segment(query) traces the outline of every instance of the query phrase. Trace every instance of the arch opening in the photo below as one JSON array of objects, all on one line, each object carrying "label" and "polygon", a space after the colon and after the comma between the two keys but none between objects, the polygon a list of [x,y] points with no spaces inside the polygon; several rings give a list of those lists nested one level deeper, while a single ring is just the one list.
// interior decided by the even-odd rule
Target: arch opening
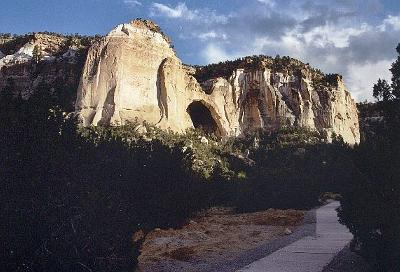
[{"label": "arch opening", "polygon": [[213,117],[211,112],[209,108],[208,108],[200,101],[194,101],[188,106],[187,111],[191,118],[193,125],[196,129],[200,129],[204,131],[205,133],[210,134],[214,134],[218,136],[221,136],[221,131],[217,124],[216,120]]}]

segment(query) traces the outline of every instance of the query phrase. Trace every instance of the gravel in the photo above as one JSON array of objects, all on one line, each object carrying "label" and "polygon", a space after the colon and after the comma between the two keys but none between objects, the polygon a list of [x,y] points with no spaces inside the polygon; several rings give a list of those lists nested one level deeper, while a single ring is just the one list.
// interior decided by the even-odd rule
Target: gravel
[{"label": "gravel", "polygon": [[179,271],[226,272],[230,272],[235,271],[288,245],[306,236],[314,236],[316,233],[316,210],[315,209],[306,212],[301,224],[291,229],[292,234],[288,235],[278,236],[278,238],[260,243],[255,247],[235,252],[235,254],[221,254],[224,252],[214,252],[212,263],[210,260],[194,258],[189,262],[174,260],[165,260],[161,263],[149,264],[142,266],[142,271]]},{"label": "gravel", "polygon": [[249,264],[266,256],[302,238],[307,236],[311,236],[315,235],[316,231],[316,210],[314,209],[307,212],[303,221],[301,225],[295,229],[291,235],[283,236],[275,240],[268,242],[265,244],[254,249],[246,251],[242,254],[234,259],[228,260],[224,260],[223,262],[207,266],[206,265],[202,271],[206,272],[232,272],[244,267]]}]

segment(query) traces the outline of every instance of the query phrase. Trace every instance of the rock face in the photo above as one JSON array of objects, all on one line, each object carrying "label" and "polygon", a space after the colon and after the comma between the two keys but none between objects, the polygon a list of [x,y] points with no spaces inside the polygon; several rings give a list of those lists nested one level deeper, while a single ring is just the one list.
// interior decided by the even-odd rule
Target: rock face
[{"label": "rock face", "polygon": [[78,91],[76,109],[85,125],[120,125],[134,121],[145,121],[173,131],[181,131],[194,126],[222,136],[238,136],[259,129],[278,129],[285,124],[296,125],[327,132],[329,137],[333,132],[342,136],[347,143],[354,144],[360,140],[356,105],[346,88],[340,76],[330,77],[328,82],[317,87],[313,84],[316,76],[309,70],[298,71],[285,68],[278,71],[267,64],[245,66],[241,68],[233,69],[229,77],[212,77],[199,84],[193,75],[197,72],[182,64],[171,47],[169,40],[161,33],[156,25],[148,21],[135,20],[128,24],[120,25],[98,43],[90,48]]},{"label": "rock face", "polygon": [[119,25],[105,37],[90,48],[79,86],[76,104],[76,110],[84,125],[119,125],[135,121],[155,124],[162,128],[180,132],[194,126],[222,136],[239,136],[258,129],[278,129],[285,124],[296,125],[326,132],[329,137],[333,132],[340,135],[350,144],[358,143],[360,139],[356,105],[339,75],[325,75],[296,60],[290,59],[287,65],[274,66],[274,61],[269,57],[246,58],[222,77],[212,73],[204,76],[204,66],[197,69],[183,65],[172,48],[169,40],[153,22],[142,20],[135,20],[128,24]]},{"label": "rock face", "polygon": [[[61,35],[40,33],[16,37],[0,38],[0,92],[6,89],[12,92],[15,96],[20,95],[24,98],[28,99],[34,92],[40,89],[46,89],[55,92],[62,96],[68,109],[73,110],[73,105],[76,100],[76,90],[78,86],[88,46],[80,44],[79,38],[67,37]],[[33,60],[33,50],[36,46],[41,49],[42,59],[37,63]],[[74,40],[79,42],[79,46],[73,43]]]},{"label": "rock face", "polygon": [[[46,89],[57,93],[71,111],[75,100],[75,110],[81,118],[84,125],[119,125],[135,121],[155,124],[162,128],[180,132],[192,127],[197,127],[221,136],[239,136],[260,129],[274,130],[288,124],[301,126],[327,133],[328,137],[335,133],[342,136],[346,142],[353,144],[360,141],[357,108],[339,75],[325,75],[309,66],[291,58],[249,57],[233,61],[201,67],[192,67],[184,65],[177,57],[168,38],[160,30],[156,24],[145,20],[135,20],[130,23],[119,25],[105,37],[93,44],[94,38],[41,33],[16,37],[0,35],[0,92],[7,90],[27,98],[37,90]],[[35,45],[41,49],[43,57],[38,64],[32,58]]]},{"label": "rock face", "polygon": [[227,116],[231,116],[229,132],[235,135],[261,129],[278,129],[284,125],[295,125],[326,132],[329,139],[335,133],[342,136],[347,143],[354,144],[360,141],[357,109],[354,101],[347,90],[340,76],[331,77],[331,85],[314,88],[311,74],[299,75],[288,75],[288,73],[274,72],[270,69],[265,68],[236,69],[228,79],[209,80],[204,83],[212,92],[223,89],[223,93],[231,93],[234,100],[232,104],[233,108]]}]

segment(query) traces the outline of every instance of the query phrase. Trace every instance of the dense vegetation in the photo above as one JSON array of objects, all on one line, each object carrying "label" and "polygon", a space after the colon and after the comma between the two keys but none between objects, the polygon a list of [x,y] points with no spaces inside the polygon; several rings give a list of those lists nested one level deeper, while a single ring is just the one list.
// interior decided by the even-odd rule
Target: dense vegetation
[{"label": "dense vegetation", "polygon": [[76,129],[76,125],[72,117],[65,114],[56,93],[42,87],[27,101],[12,96],[12,92],[2,92],[0,100],[0,150],[1,154],[0,183],[0,208],[1,232],[2,254],[0,266],[10,271],[125,271],[135,266],[141,243],[149,230],[158,227],[164,228],[178,226],[195,213],[212,205],[223,205],[236,206],[239,211],[252,211],[271,207],[292,208],[312,207],[318,203],[318,197],[322,191],[333,190],[337,183],[331,176],[333,169],[345,167],[346,157],[332,146],[325,143],[324,137],[315,132],[293,128],[288,128],[279,132],[260,133],[243,139],[224,141],[197,131],[188,131],[184,136],[164,131],[146,124],[131,124],[123,127],[111,128],[97,127]]},{"label": "dense vegetation", "polygon": [[334,144],[327,144],[322,136],[315,132],[294,128],[288,128],[274,133],[266,133],[260,137],[259,147],[253,150],[250,156],[256,162],[256,166],[248,170],[248,179],[236,186],[238,191],[236,195],[239,201],[233,203],[237,208],[244,211],[254,211],[271,207],[305,209],[318,206],[320,195],[324,192],[338,192],[356,175],[351,159],[347,154],[348,148],[340,137],[335,137]]},{"label": "dense vegetation", "polygon": [[141,235],[134,241],[132,237],[136,230],[146,231],[155,227],[166,227],[175,226],[207,202],[200,199],[204,196],[198,191],[201,184],[182,164],[188,154],[184,154],[179,146],[167,146],[157,140],[149,141],[142,139],[131,143],[120,140],[120,136],[104,135],[100,137],[92,131],[88,131],[86,138],[77,133],[74,122],[66,118],[60,108],[53,106],[53,99],[50,93],[44,92],[35,94],[29,101],[3,96],[1,100],[1,160],[0,177],[2,185],[0,191],[1,206],[0,211],[2,240],[1,267],[7,271],[107,271],[124,271],[134,266],[139,249],[134,245],[141,242]]},{"label": "dense vegetation", "polygon": [[[392,65],[392,83],[390,84],[384,80],[379,80],[373,90],[373,95],[380,101],[375,104],[360,104],[361,116],[365,123],[370,123],[366,128],[361,145],[352,152],[353,160],[360,175],[353,179],[343,191],[342,207],[339,211],[341,221],[347,225],[354,236],[353,249],[360,253],[377,271],[400,271],[400,265],[400,144],[400,43],[397,49],[399,55],[397,59]],[[371,120],[365,120],[366,116],[372,116],[378,117]]]}]

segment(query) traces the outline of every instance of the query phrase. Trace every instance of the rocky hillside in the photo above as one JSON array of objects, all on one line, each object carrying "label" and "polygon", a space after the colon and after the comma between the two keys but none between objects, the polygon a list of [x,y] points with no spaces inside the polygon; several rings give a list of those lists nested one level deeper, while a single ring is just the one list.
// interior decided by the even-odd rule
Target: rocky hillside
[{"label": "rocky hillside", "polygon": [[34,92],[40,89],[47,89],[58,94],[63,99],[63,103],[66,109],[72,111],[76,96],[76,92],[84,63],[88,49],[96,38],[76,35],[65,36],[57,33],[35,33],[18,36],[13,36],[9,34],[4,34],[0,36],[0,91],[11,91],[15,96],[20,95],[24,98],[28,98]]},{"label": "rocky hillside", "polygon": [[[260,129],[275,130],[287,125],[294,125],[317,130],[326,135],[328,139],[335,134],[341,135],[350,144],[358,143],[360,139],[357,108],[340,75],[327,75],[297,60],[287,57],[254,56],[202,67],[184,65],[176,55],[169,38],[151,21],[138,19],[126,24],[119,25],[106,36],[98,39],[75,36],[64,36],[46,33],[27,35],[19,37],[3,36],[0,41],[0,90],[9,90],[26,97],[39,88],[48,88],[65,95],[68,106],[76,96],[75,110],[84,125],[120,125],[135,121],[145,121],[165,129],[180,132],[192,127],[201,128],[207,132],[223,136],[240,136]],[[40,52],[40,61],[36,60],[38,48]]]},{"label": "rocky hillside", "polygon": [[341,76],[336,74],[325,74],[298,60],[288,57],[279,57],[273,58],[265,56],[253,56],[202,67],[196,67],[195,77],[200,81],[204,91],[210,93],[222,86],[236,92],[237,99],[236,104],[238,121],[242,131],[251,131],[258,128],[277,129],[287,124],[311,128],[327,134],[329,139],[334,134],[341,135],[346,142],[353,144],[360,141],[357,109],[355,103],[345,85]]},{"label": "rocky hillside", "polygon": [[248,57],[234,61],[200,67],[189,67],[182,64],[172,49],[168,38],[146,22],[135,20],[130,23],[119,25],[98,43],[92,46],[89,52],[78,91],[76,109],[85,125],[113,124],[120,125],[133,120],[146,121],[174,131],[183,131],[190,127],[198,127],[221,136],[235,136],[244,135],[259,129],[278,129],[285,125],[296,125],[318,130],[329,138],[334,134],[341,135],[350,145],[360,141],[357,108],[340,75],[325,75],[319,71],[292,58]]},{"label": "rocky hillside", "polygon": [[310,73],[316,81],[321,81],[325,76],[320,70],[312,68],[309,64],[305,64],[299,60],[285,56],[281,57],[279,56],[273,57],[262,55],[255,55],[253,56],[248,56],[231,61],[227,61],[211,64],[204,66],[192,66],[195,70],[195,76],[198,81],[202,82],[208,79],[213,78],[222,77],[228,79],[236,69],[260,69],[267,68],[276,72],[288,72],[293,74]]}]

